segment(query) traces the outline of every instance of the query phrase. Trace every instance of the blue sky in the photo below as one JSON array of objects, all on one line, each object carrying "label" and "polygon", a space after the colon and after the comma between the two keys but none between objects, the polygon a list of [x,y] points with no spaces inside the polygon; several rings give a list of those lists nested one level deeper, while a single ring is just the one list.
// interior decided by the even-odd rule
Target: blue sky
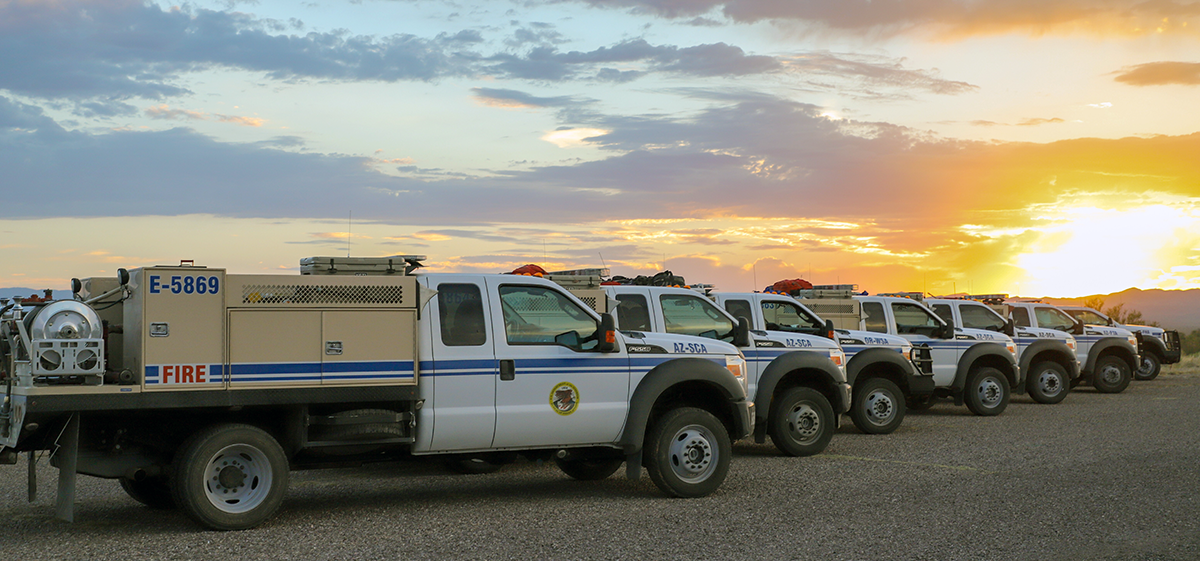
[{"label": "blue sky", "polygon": [[[110,275],[115,269],[187,259],[237,272],[292,269],[307,255],[424,253],[436,270],[502,271],[530,261],[563,268],[604,263],[623,275],[671,268],[695,280],[744,291],[786,276],[859,283],[876,290],[948,292],[951,287],[1067,296],[1137,287],[1200,287],[1200,119],[1192,108],[1200,97],[1200,2],[942,0],[871,2],[652,0],[521,2],[360,1],[163,3],[122,0],[0,0],[0,250],[12,265],[0,285],[63,287],[71,276]],[[1116,254],[1124,265],[1103,276],[1079,272]]]}]

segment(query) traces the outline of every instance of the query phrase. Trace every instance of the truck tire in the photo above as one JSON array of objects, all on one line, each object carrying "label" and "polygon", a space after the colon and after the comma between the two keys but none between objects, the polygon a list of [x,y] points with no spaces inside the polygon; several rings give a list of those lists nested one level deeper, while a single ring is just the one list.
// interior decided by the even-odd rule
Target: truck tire
[{"label": "truck tire", "polygon": [[1007,378],[996,368],[984,366],[973,370],[968,376],[964,390],[964,401],[972,413],[982,416],[991,416],[998,415],[1004,411],[1009,401],[1010,389]]},{"label": "truck tire", "polygon": [[1137,372],[1134,373],[1134,379],[1144,381],[1152,380],[1156,378],[1161,370],[1161,360],[1153,353],[1148,352],[1142,355]]},{"label": "truck tire", "polygon": [[854,389],[850,414],[853,423],[863,432],[869,434],[890,434],[902,423],[906,410],[905,400],[898,386],[893,382],[884,378],[870,378]]},{"label": "truck tire", "polygon": [[1096,390],[1102,393],[1120,393],[1130,384],[1132,377],[1131,369],[1125,361],[1115,355],[1106,355],[1098,358],[1095,364],[1092,383]]},{"label": "truck tire", "polygon": [[716,490],[723,482],[728,472],[732,454],[732,445],[725,426],[714,416],[705,410],[689,407],[682,407],[667,412],[655,421],[646,436],[644,459],[650,478],[661,491],[670,496],[691,498],[707,496]]},{"label": "truck tire", "polygon": [[1055,404],[1064,400],[1070,389],[1069,379],[1065,369],[1057,363],[1052,361],[1043,361],[1032,366],[1027,378],[1026,389],[1030,396],[1039,403],[1048,404]]},{"label": "truck tire", "polygon": [[121,476],[119,480],[121,488],[132,498],[138,502],[150,508],[158,510],[166,510],[173,509],[175,505],[168,482],[163,478],[146,478],[139,481]]},{"label": "truck tire", "polygon": [[573,459],[562,459],[555,457],[555,463],[564,473],[574,479],[584,481],[590,481],[606,479],[618,470],[623,462],[621,458]]},{"label": "truck tire", "polygon": [[289,468],[283,449],[273,437],[258,427],[241,424],[223,424],[206,428],[191,436],[180,448],[174,466],[171,487],[174,501],[184,512],[201,525],[218,530],[241,530],[255,527],[270,518],[281,505],[288,486]]},{"label": "truck tire", "polygon": [[768,417],[768,433],[776,447],[787,455],[794,456],[808,456],[820,453],[827,447],[835,430],[833,409],[824,395],[814,389],[805,387],[793,387],[786,390],[772,401]]}]

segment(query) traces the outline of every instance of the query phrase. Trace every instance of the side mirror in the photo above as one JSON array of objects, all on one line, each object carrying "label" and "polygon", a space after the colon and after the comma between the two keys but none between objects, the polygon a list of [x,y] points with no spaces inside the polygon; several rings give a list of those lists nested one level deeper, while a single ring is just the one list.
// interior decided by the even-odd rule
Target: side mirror
[{"label": "side mirror", "polygon": [[1085,328],[1083,322],[1076,322],[1072,330],[1072,334],[1077,335],[1083,335],[1085,332]]},{"label": "side mirror", "polygon": [[601,352],[608,353],[615,352],[620,349],[617,343],[616,322],[611,313],[603,313],[601,317],[598,333],[598,345],[597,349]]},{"label": "side mirror", "polygon": [[937,337],[941,339],[953,339],[955,336],[954,326],[949,323],[944,323],[938,333]]},{"label": "side mirror", "polygon": [[1006,322],[1003,328],[1003,332],[1007,335],[1011,337],[1015,337],[1015,323],[1010,317]]},{"label": "side mirror", "polygon": [[835,327],[832,321],[828,319],[825,322],[825,329],[823,335],[827,338],[832,340],[836,340],[836,332]]},{"label": "side mirror", "polygon": [[734,330],[732,344],[739,348],[743,348],[751,346],[750,329],[750,321],[745,317],[738,317]]}]

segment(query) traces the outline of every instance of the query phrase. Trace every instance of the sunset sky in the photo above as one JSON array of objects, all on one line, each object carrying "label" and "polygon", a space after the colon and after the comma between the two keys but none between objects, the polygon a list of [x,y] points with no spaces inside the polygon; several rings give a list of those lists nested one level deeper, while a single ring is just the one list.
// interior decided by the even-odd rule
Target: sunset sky
[{"label": "sunset sky", "polygon": [[425,254],[431,270],[501,272],[529,262],[551,269],[607,265],[617,275],[651,274],[665,267],[694,281],[742,292],[795,276],[819,283],[856,283],[868,291],[1004,292],[1029,296],[1075,296],[1141,288],[1200,288],[1200,0],[535,0],[507,1],[368,0],[143,2],[132,0],[0,0],[0,287],[67,288],[71,277],[112,276],[117,269],[190,260],[238,273],[295,272],[302,256]]}]

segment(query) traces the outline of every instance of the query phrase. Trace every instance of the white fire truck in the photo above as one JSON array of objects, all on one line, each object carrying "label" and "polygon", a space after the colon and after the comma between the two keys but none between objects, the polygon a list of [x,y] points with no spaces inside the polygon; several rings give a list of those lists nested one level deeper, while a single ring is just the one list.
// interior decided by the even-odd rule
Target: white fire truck
[{"label": "white fire truck", "polygon": [[1076,354],[1077,342],[1071,334],[1058,330],[1014,325],[1012,320],[1006,318],[986,303],[1001,303],[1006,295],[970,295],[953,298],[934,298],[923,300],[942,319],[957,326],[1005,333],[1014,339],[1018,350],[1018,363],[1025,376],[1025,389],[1036,402],[1049,404],[1061,402],[1068,394],[1073,381],[1079,377],[1080,364]]},{"label": "white fire truck", "polygon": [[928,347],[916,348],[904,338],[887,334],[835,328],[831,319],[827,321],[786,293],[713,293],[709,296],[734,317],[746,317],[750,322],[752,333],[766,337],[771,332],[797,333],[836,340],[846,355],[846,379],[852,387],[852,398],[848,413],[856,427],[867,434],[889,434],[901,426],[905,413],[905,395],[931,394],[934,390],[932,363]]},{"label": "white fire truck", "polygon": [[[903,337],[916,345],[928,345],[932,357],[935,389],[932,394],[905,394],[908,408],[917,410],[929,408],[937,397],[950,397],[957,406],[965,404],[972,413],[985,416],[998,415],[1006,409],[1011,391],[1023,392],[1021,372],[1016,362],[1016,345],[1007,334],[983,330],[956,327],[940,318],[920,301],[923,295],[919,293],[899,293],[895,295],[855,296],[850,300],[856,303],[860,314],[857,319],[845,318],[842,326]],[[817,290],[808,297],[800,297],[801,302],[815,307],[846,303],[844,299]]]},{"label": "white fire truck", "polygon": [[[709,341],[726,341],[740,348],[747,361],[748,394],[757,403],[754,433],[756,442],[763,443],[768,435],[779,450],[791,456],[806,456],[820,453],[827,447],[850,401],[850,387],[845,378],[845,355],[835,340],[820,336],[774,331],[750,331],[750,324],[731,315],[703,295],[709,285],[681,286],[655,286],[643,284],[617,284],[604,280],[609,270],[597,268],[546,273],[546,277],[581,295],[598,289],[607,294],[607,299],[588,300],[602,310],[614,309],[620,332],[635,339],[665,333],[699,336]],[[653,278],[682,279],[665,272]]]},{"label": "white fire truck", "polygon": [[1105,326],[1125,329],[1134,333],[1139,338],[1140,363],[1133,377],[1138,380],[1151,380],[1157,377],[1163,364],[1174,364],[1180,362],[1182,355],[1180,335],[1178,331],[1168,330],[1153,326],[1121,324],[1104,314],[1092,308],[1077,306],[1057,306],[1082,324],[1093,326]]},{"label": "white fire truck", "polygon": [[1015,326],[1058,330],[1072,333],[1078,344],[1076,352],[1081,366],[1081,376],[1071,381],[1073,387],[1083,383],[1090,383],[1100,393],[1119,393],[1128,386],[1139,363],[1139,339],[1131,332],[1122,328],[1094,325],[1084,325],[1057,307],[1043,302],[1039,299],[1010,297],[1001,304],[1002,314],[1013,319]]},{"label": "white fire truck", "polygon": [[419,256],[380,258],[302,260],[302,275],[244,275],[198,266],[160,266],[118,271],[118,277],[74,281],[75,300],[30,299],[8,302],[0,311],[0,389],[0,462],[11,464],[27,452],[32,478],[36,459],[48,455],[59,471],[57,516],[71,521],[76,473],[117,480],[131,497],[151,507],[178,507],[204,527],[241,530],[264,522],[279,508],[288,486],[289,470],[382,461],[436,459],[481,472],[523,456],[554,461],[573,479],[607,478],[625,462],[628,477],[637,478],[645,465],[653,482],[667,495],[691,497],[711,494],[726,479],[732,442],[751,433],[755,407],[746,397],[746,361],[733,345],[689,336],[645,333],[635,338],[617,333],[612,316],[598,314],[561,287],[543,279],[511,275],[411,274]]}]

